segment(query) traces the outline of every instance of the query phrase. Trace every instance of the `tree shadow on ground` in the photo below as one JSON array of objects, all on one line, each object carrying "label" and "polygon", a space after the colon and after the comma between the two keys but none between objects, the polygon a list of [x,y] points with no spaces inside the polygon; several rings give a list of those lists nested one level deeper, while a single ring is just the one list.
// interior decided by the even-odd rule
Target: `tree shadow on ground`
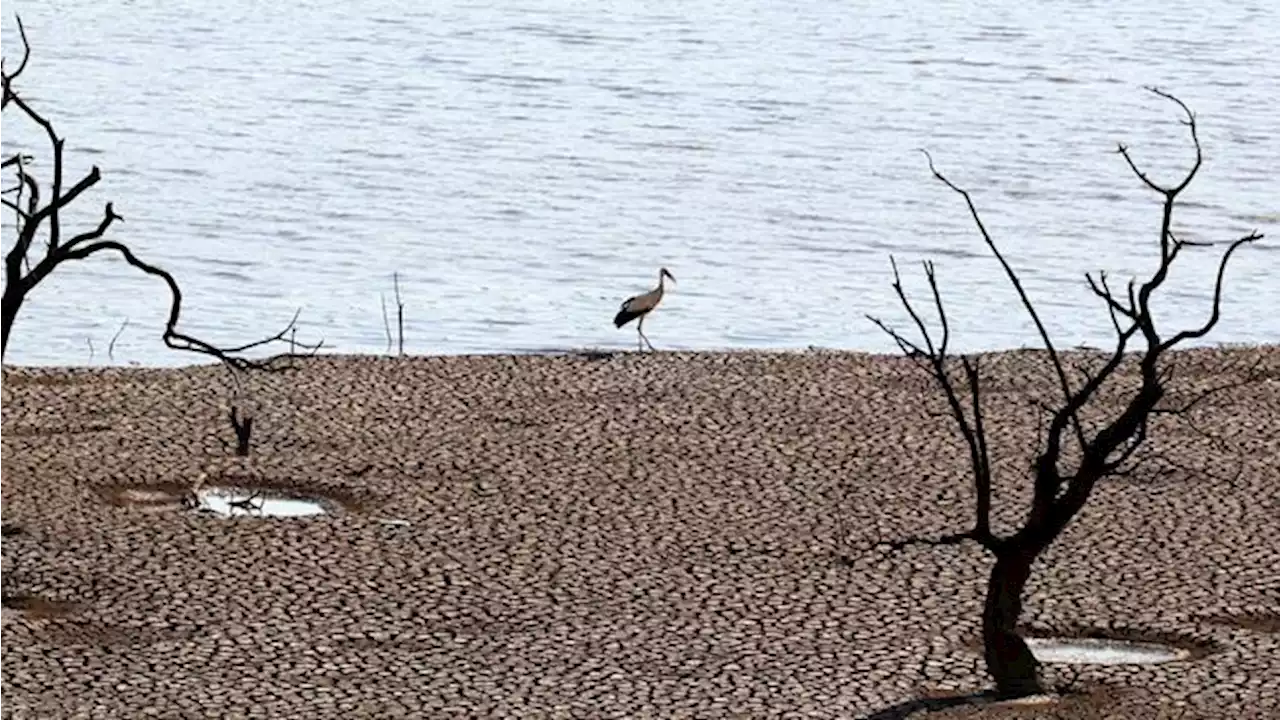
[{"label": "tree shadow on ground", "polygon": [[1050,718],[1081,720],[1102,720],[1119,717],[1163,718],[1170,720],[1198,717],[1194,708],[1179,708],[1162,705],[1159,698],[1125,687],[1103,684],[1084,686],[1072,681],[1046,690],[1045,694],[1017,699],[1000,697],[992,690],[962,695],[924,697],[903,701],[864,716],[860,720],[923,720],[927,717],[950,718],[1017,718],[1043,720]]},{"label": "tree shadow on ground", "polygon": [[942,710],[974,704],[980,704],[992,701],[996,699],[995,693],[989,691],[964,695],[929,698],[919,698],[901,702],[880,710],[872,714],[864,716],[861,720],[906,720],[918,712],[928,712]]}]

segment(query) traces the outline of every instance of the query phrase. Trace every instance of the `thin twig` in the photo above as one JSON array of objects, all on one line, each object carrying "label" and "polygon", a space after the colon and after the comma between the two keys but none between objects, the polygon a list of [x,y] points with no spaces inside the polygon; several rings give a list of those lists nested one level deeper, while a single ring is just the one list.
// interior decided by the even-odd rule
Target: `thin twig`
[{"label": "thin twig", "polygon": [[129,324],[129,319],[126,317],[117,331],[113,336],[108,347],[108,355],[110,360],[114,363],[114,348],[118,339]]},{"label": "thin twig", "polygon": [[402,302],[398,277],[398,272],[392,274],[395,294],[395,300],[397,307],[397,320],[399,351],[398,353],[400,357],[404,357],[404,303]]},{"label": "thin twig", "polygon": [[384,323],[384,328],[386,336],[386,343],[385,352],[390,355],[393,344],[393,338],[390,326],[386,302],[385,293],[380,293],[381,306]]}]

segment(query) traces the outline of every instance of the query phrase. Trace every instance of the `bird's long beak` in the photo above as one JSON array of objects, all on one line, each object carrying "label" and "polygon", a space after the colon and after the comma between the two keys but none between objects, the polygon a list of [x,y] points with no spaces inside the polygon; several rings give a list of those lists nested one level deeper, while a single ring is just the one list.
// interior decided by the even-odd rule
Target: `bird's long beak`
[{"label": "bird's long beak", "polygon": [[669,279],[673,282],[676,282],[676,280],[673,275],[672,275],[664,270],[663,274]]}]

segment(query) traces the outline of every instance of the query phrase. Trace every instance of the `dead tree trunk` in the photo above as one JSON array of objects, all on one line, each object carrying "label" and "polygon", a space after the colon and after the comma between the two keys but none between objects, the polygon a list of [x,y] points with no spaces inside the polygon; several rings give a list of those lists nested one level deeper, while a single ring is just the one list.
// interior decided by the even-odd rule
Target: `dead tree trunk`
[{"label": "dead tree trunk", "polygon": [[[85,177],[64,189],[63,138],[58,136],[51,122],[30,105],[15,89],[14,84],[27,65],[31,50],[20,17],[18,26],[24,49],[22,60],[13,73],[0,69],[3,88],[0,109],[17,108],[23,116],[43,129],[52,149],[52,176],[48,201],[41,204],[41,183],[26,167],[31,157],[20,152],[4,159],[1,168],[16,168],[17,184],[3,189],[2,205],[15,216],[16,241],[4,257],[5,286],[0,314],[0,358],[6,352],[16,318],[28,294],[63,263],[84,259],[101,252],[116,252],[130,265],[145,273],[162,279],[170,290],[171,304],[162,339],[169,348],[199,353],[215,357],[231,368],[265,367],[269,361],[252,361],[242,357],[240,353],[275,342],[282,342],[295,326],[297,315],[284,330],[270,337],[235,347],[219,347],[178,330],[183,295],[174,277],[166,271],[141,260],[122,242],[102,239],[113,223],[123,220],[110,203],[106,204],[103,216],[96,227],[67,238],[62,234],[61,211],[100,181],[101,173],[95,165]],[[43,230],[46,241],[42,254],[36,250],[36,240]],[[312,353],[318,345],[300,345]]]},{"label": "dead tree trunk", "polygon": [[16,318],[17,310],[24,298],[18,291],[20,289],[15,285],[6,285],[2,301],[3,305],[0,309],[0,343],[0,357],[4,356],[8,343],[12,326]]},{"label": "dead tree trunk", "polygon": [[[1112,292],[1104,273],[1086,276],[1091,291],[1106,303],[1116,335],[1116,346],[1106,361],[1077,385],[1068,377],[1061,357],[1020,280],[990,236],[968,192],[941,175],[926,152],[933,177],[963,197],[972,218],[1032,320],[1045,347],[1062,400],[1050,410],[1050,421],[1038,445],[1031,506],[1022,527],[1008,536],[997,536],[990,527],[992,471],[983,416],[980,369],[977,357],[960,356],[964,382],[953,376],[951,358],[947,353],[950,331],[932,262],[923,263],[942,330],[937,342],[906,295],[895,262],[893,287],[923,340],[914,342],[874,317],[870,319],[893,338],[902,351],[935,379],[967,447],[977,502],[973,529],[939,538],[901,540],[890,543],[891,549],[913,544],[954,545],[971,539],[995,555],[983,615],[984,656],[999,696],[1014,697],[1042,692],[1036,661],[1017,631],[1023,593],[1035,559],[1052,544],[1086,504],[1095,485],[1101,480],[1131,472],[1134,455],[1146,440],[1150,417],[1162,414],[1180,415],[1205,396],[1242,383],[1212,388],[1182,407],[1161,407],[1170,370],[1163,362],[1168,352],[1184,342],[1206,336],[1218,322],[1226,267],[1235,250],[1263,238],[1257,231],[1228,243],[1219,263],[1209,318],[1201,325],[1166,337],[1157,330],[1151,306],[1152,295],[1162,286],[1175,259],[1186,248],[1209,244],[1178,240],[1171,227],[1176,200],[1198,172],[1203,158],[1194,115],[1182,101],[1157,89],[1148,90],[1177,104],[1184,113],[1195,151],[1194,165],[1177,186],[1161,187],[1136,166],[1123,144],[1117,150],[1141,182],[1164,197],[1159,234],[1160,262],[1154,274],[1141,283],[1133,278],[1122,296]],[[1122,410],[1088,424],[1080,418],[1083,409],[1097,405],[1098,391],[1119,369],[1132,341],[1146,343],[1137,353],[1141,383],[1121,402]],[[1073,442],[1078,452],[1066,453]]]},{"label": "dead tree trunk", "polygon": [[236,437],[236,446],[235,455],[241,457],[246,457],[250,455],[253,418],[250,414],[243,418],[239,416],[237,407],[233,405],[229,412],[229,419]]},{"label": "dead tree trunk", "polygon": [[1001,694],[1012,696],[1035,694],[1041,691],[1038,675],[1038,664],[1027,645],[1016,630],[1022,609],[1022,597],[1025,586],[1030,577],[1031,567],[1034,557],[1023,553],[1006,552],[998,555],[989,578],[983,616],[984,659]]}]

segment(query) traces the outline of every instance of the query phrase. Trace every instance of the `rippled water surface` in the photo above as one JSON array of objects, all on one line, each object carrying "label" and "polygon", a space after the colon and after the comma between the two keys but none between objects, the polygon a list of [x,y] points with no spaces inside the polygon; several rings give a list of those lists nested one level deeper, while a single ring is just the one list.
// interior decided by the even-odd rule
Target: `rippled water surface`
[{"label": "rippled water surface", "polygon": [[[456,353],[634,346],[634,331],[610,324],[620,300],[653,286],[662,265],[679,281],[645,329],[658,348],[891,348],[863,314],[904,320],[892,294],[889,254],[897,255],[910,289],[924,290],[916,260],[935,258],[957,339],[964,348],[1009,348],[1035,340],[958,197],[930,178],[920,148],[930,148],[941,170],[969,189],[1063,344],[1107,342],[1109,321],[1081,274],[1102,267],[1119,276],[1152,268],[1160,198],[1142,187],[1112,150],[1123,139],[1157,179],[1175,179],[1193,155],[1175,107],[1140,90],[1154,83],[1177,93],[1197,110],[1207,161],[1176,224],[1186,239],[1227,240],[1256,228],[1273,236],[1237,258],[1216,341],[1280,342],[1280,106],[1280,6],[1269,2],[1160,1],[801,3],[756,2],[401,2],[359,0],[286,3],[94,0],[24,0],[5,3],[4,54],[14,57],[18,11],[36,47],[20,86],[66,135],[69,170],[78,176],[97,163],[104,178],[63,220],[71,232],[94,225],[108,199],[127,220],[111,232],[178,276],[187,294],[183,323],[189,332],[230,344],[275,330],[301,306],[299,338],[319,338],[340,352],[384,352],[386,341],[379,299],[400,272],[409,353]],[[113,352],[115,363],[184,364],[193,358],[166,350],[158,339],[168,305],[164,285],[101,257],[60,271],[24,307],[6,360],[17,363],[87,363],[105,363],[110,337],[129,318]],[[1199,321],[1206,313],[1217,251],[1188,252],[1161,304],[1165,326]],[[3,152],[46,150],[9,109],[4,118]],[[12,216],[4,214],[5,250],[12,242]]]}]

